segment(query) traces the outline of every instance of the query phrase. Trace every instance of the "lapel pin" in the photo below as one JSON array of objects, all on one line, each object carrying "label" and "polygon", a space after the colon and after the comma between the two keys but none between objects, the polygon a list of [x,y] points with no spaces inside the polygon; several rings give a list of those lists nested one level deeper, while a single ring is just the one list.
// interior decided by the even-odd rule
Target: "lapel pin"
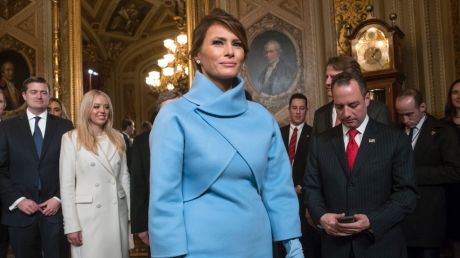
[{"label": "lapel pin", "polygon": [[369,143],[375,143],[375,139],[371,138],[373,139],[369,139]]}]

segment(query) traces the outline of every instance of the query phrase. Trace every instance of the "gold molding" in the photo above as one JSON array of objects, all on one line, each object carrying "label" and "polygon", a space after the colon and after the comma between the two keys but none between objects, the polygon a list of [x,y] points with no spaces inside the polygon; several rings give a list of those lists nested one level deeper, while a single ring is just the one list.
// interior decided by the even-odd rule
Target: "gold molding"
[{"label": "gold molding", "polygon": [[60,79],[60,59],[59,52],[60,54],[59,31],[60,28],[59,23],[59,0],[51,0],[52,4],[52,60],[53,68],[52,66],[53,72],[53,87],[54,97],[60,98],[61,94]]},{"label": "gold molding", "polygon": [[365,19],[367,15],[365,8],[369,3],[369,0],[334,0],[334,15],[336,28],[337,42],[337,54],[342,55],[350,55],[350,47],[346,38],[347,31],[346,26],[347,24],[355,27],[357,24]]},{"label": "gold molding", "polygon": [[82,57],[81,16],[81,5],[80,0],[74,0],[72,1],[68,1],[67,11],[68,17],[67,27],[68,33],[68,43],[69,79],[70,107],[70,114],[72,121],[76,121],[76,117],[78,112],[78,107],[83,94],[82,80],[83,76],[82,65]]}]

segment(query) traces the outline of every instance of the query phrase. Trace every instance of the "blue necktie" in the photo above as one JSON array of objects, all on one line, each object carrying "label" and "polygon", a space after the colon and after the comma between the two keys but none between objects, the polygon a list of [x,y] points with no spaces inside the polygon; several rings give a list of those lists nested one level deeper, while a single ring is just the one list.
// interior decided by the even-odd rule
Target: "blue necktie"
[{"label": "blue necktie", "polygon": [[39,126],[38,127],[38,123],[41,118],[42,117],[36,116],[35,119],[35,125],[33,137],[37,154],[38,158],[40,158],[43,144],[43,136]]},{"label": "blue necktie", "polygon": [[[37,154],[39,160],[41,155],[43,143],[43,136],[39,126],[38,127],[38,123],[41,118],[42,117],[36,116],[35,119],[35,125],[33,137]],[[42,186],[40,177],[39,175],[37,186],[39,191],[40,190]]]}]

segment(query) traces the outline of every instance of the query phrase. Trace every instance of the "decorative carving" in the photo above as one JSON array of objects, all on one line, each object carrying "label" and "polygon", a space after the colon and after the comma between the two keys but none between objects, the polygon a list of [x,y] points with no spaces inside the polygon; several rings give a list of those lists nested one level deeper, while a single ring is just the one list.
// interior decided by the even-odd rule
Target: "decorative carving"
[{"label": "decorative carving", "polygon": [[7,34],[0,38],[0,52],[4,51],[5,50],[13,50],[23,55],[28,63],[29,68],[30,72],[30,75],[35,75],[36,63],[36,53],[35,49],[34,49],[17,39],[13,37],[8,34]]},{"label": "decorative carving", "polygon": [[458,29],[460,25],[460,5],[459,1],[455,0],[451,0],[452,19],[452,23],[454,43],[455,58],[456,76],[455,78],[460,78],[460,32]]},{"label": "decorative carving", "polygon": [[35,13],[25,19],[20,23],[17,26],[20,30],[32,36],[32,37],[36,37],[36,26]]},{"label": "decorative carving", "polygon": [[59,53],[60,49],[59,32],[60,28],[59,21],[59,0],[52,0],[52,23],[53,31],[52,29],[53,47],[53,83],[53,87],[54,97],[60,98],[62,90],[60,86],[60,58]]},{"label": "decorative carving", "polygon": [[126,1],[121,1],[116,8],[113,14],[107,27],[107,32],[118,32],[125,35],[134,36],[139,26],[142,22],[149,11],[151,10],[152,6],[151,4],[141,0],[130,0]]},{"label": "decorative carving", "polygon": [[350,24],[353,28],[360,22],[366,19],[367,15],[366,8],[370,0],[334,0],[335,18],[337,41],[337,53],[340,55],[349,55],[350,51],[350,47],[346,38],[347,31],[346,26]]},{"label": "decorative carving", "polygon": [[112,40],[108,42],[107,43],[106,45],[108,60],[115,60],[121,53],[126,47],[126,45],[123,41],[117,40]]},{"label": "decorative carving", "polygon": [[247,0],[243,1],[240,1],[239,6],[239,10],[238,8],[239,14],[238,12],[239,17],[244,17],[249,13],[253,11],[255,9],[259,7],[254,3],[254,1],[252,0]]},{"label": "decorative carving", "polygon": [[280,5],[278,6],[280,7],[286,11],[291,13],[299,18],[301,18],[303,17],[302,13],[303,13],[302,1],[296,0],[290,0],[286,1],[282,1]]},{"label": "decorative carving", "polygon": [[6,20],[7,20],[14,16],[32,2],[28,0],[2,0],[4,1],[0,1],[0,16]]},{"label": "decorative carving", "polygon": [[285,106],[288,99],[294,92],[304,92],[304,78],[303,74],[304,70],[304,66],[303,48],[302,33],[298,28],[279,18],[271,14],[268,14],[247,29],[248,38],[251,45],[255,38],[259,35],[267,31],[277,31],[282,33],[289,38],[293,45],[294,45],[296,58],[296,75],[289,89],[277,95],[269,95],[255,90],[256,88],[254,82],[251,81],[251,76],[246,66],[243,70],[243,74],[248,85],[251,90],[251,93],[256,100],[267,108],[273,113],[280,111]]}]

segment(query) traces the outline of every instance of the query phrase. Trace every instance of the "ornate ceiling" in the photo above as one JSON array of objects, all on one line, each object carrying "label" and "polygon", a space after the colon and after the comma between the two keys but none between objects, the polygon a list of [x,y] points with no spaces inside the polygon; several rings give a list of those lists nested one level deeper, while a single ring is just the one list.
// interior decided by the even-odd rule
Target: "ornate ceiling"
[{"label": "ornate ceiling", "polygon": [[96,53],[97,59],[107,61],[113,60],[132,45],[140,41],[148,41],[152,38],[157,38],[161,35],[177,30],[173,18],[177,12],[183,13],[185,9],[182,1],[178,1],[180,6],[176,9],[176,0],[170,0],[82,0],[81,12],[82,14],[82,25],[83,45],[86,50],[93,53],[88,56],[95,58]]}]

